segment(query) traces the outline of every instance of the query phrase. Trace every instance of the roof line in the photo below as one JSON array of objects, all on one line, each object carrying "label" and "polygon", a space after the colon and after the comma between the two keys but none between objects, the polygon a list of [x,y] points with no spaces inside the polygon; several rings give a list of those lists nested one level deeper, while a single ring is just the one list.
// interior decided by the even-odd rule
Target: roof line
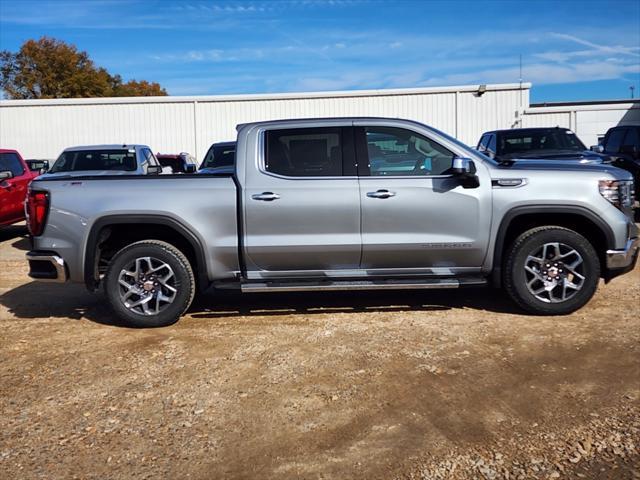
[{"label": "roof line", "polygon": [[[428,87],[397,89],[352,90],[342,91],[300,92],[257,94],[188,96],[136,97],[116,97],[56,99],[16,100],[0,100],[0,107],[70,105],[105,104],[171,103],[216,102],[237,102],[242,101],[298,99],[378,96],[393,96],[464,92],[477,92],[482,85],[464,85],[462,86]],[[490,84],[484,85],[485,91],[527,90],[531,88],[531,83],[508,83],[506,84]]]}]

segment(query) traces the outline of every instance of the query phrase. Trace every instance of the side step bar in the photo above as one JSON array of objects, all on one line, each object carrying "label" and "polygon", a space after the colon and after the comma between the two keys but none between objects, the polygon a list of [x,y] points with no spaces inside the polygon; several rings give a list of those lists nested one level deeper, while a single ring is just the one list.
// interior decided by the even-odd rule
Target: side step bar
[{"label": "side step bar", "polygon": [[329,281],[303,282],[299,281],[293,282],[257,282],[245,283],[241,285],[241,292],[269,292],[326,291],[371,290],[412,289],[439,289],[458,288],[462,286],[483,286],[488,284],[487,280],[482,277],[473,277],[469,278],[401,279],[338,281]]}]

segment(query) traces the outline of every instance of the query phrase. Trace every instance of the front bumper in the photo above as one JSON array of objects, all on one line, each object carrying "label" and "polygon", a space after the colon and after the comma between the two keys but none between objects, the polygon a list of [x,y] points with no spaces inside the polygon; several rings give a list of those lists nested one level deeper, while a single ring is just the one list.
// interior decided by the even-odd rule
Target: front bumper
[{"label": "front bumper", "polygon": [[607,272],[605,276],[605,280],[609,280],[615,277],[628,272],[634,269],[640,252],[640,237],[636,237],[628,240],[623,250],[608,250],[606,253],[606,262]]},{"label": "front bumper", "polygon": [[28,275],[32,278],[36,280],[48,282],[63,283],[67,281],[68,275],[66,265],[63,259],[53,252],[35,251],[30,251],[25,255],[29,263],[30,270]]}]

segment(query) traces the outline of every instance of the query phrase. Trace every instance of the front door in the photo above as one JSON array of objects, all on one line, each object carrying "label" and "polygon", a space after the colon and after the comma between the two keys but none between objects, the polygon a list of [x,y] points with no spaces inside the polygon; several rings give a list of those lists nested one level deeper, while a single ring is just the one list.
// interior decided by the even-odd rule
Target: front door
[{"label": "front door", "polygon": [[31,178],[30,172],[26,170],[15,152],[4,152],[0,154],[0,171],[11,171],[13,174],[13,178],[5,180],[0,180],[0,224],[8,224],[18,221],[24,217],[24,203]]},{"label": "front door", "polygon": [[307,276],[325,276],[335,272],[358,268],[361,252],[359,188],[356,172],[352,129],[349,125],[332,127],[268,129],[262,132],[257,165],[253,165],[255,153],[251,152],[252,159],[246,163],[247,168],[243,201],[244,207],[245,248],[248,278]]},{"label": "front door", "polygon": [[[409,130],[404,127],[392,127],[358,122],[355,129],[360,179],[363,246],[361,268],[369,270],[381,269],[422,274],[444,275],[478,271],[482,265],[488,246],[491,216],[491,186],[489,174],[483,165],[477,165],[480,186],[463,185],[459,177],[452,175],[450,171],[455,152],[436,141],[430,131]],[[457,155],[464,156],[464,150]]]}]

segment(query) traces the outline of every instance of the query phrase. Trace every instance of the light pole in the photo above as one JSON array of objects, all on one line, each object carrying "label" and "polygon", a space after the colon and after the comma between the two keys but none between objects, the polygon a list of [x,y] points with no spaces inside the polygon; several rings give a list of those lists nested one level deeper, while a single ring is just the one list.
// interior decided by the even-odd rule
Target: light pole
[{"label": "light pole", "polygon": [[634,99],[634,94],[635,86],[631,85],[633,86],[630,86],[629,88],[631,92],[631,99]]}]

